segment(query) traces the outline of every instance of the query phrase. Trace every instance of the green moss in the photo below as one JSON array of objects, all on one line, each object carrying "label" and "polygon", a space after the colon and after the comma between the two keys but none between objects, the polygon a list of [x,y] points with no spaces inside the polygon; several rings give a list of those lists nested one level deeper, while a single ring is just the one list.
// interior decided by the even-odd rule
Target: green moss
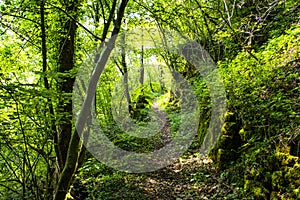
[{"label": "green moss", "polygon": [[269,199],[268,196],[269,191],[265,188],[261,186],[262,187],[254,187],[253,190],[254,195],[256,198],[257,199],[262,199],[266,200]]},{"label": "green moss", "polygon": [[299,157],[293,156],[287,153],[283,152],[277,152],[276,155],[278,159],[279,160],[280,160],[282,165],[285,166],[293,166],[298,164],[299,162]]},{"label": "green moss", "polygon": [[222,128],[221,136],[220,137],[214,148],[213,148],[209,154],[209,157],[215,162],[216,162],[219,167],[222,168],[229,166],[230,162],[231,162],[237,159],[238,157],[237,149],[241,146],[242,142],[241,138],[239,134],[240,128],[240,123],[237,119],[236,115],[235,114],[231,112],[227,112],[225,116],[225,122]]},{"label": "green moss", "polygon": [[300,188],[296,188],[298,189],[294,189],[293,191],[294,195],[298,198],[296,199],[300,199]]},{"label": "green moss", "polygon": [[272,188],[278,191],[279,190],[284,189],[284,181],[285,183],[284,178],[283,171],[275,171],[274,173],[273,171],[272,178]]},{"label": "green moss", "polygon": [[272,187],[274,199],[300,199],[300,195],[299,191],[300,185],[300,171],[299,158],[291,155],[285,152],[276,152],[276,154],[277,158],[281,165],[280,169],[279,170],[272,173]]},{"label": "green moss", "polygon": [[253,195],[254,195],[255,199],[259,199],[266,200],[270,198],[268,198],[269,194],[269,190],[265,188],[262,184],[263,183],[258,182],[254,180],[252,180],[246,179],[245,182],[244,186],[245,190],[250,191],[252,191]]}]

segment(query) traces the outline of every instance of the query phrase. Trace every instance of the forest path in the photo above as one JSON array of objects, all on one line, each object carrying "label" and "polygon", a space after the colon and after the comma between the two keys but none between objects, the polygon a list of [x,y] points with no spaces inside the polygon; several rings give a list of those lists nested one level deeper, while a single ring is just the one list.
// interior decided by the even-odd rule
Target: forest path
[{"label": "forest path", "polygon": [[204,199],[229,199],[229,195],[237,192],[234,188],[224,183],[224,181],[220,179],[221,172],[216,169],[212,163],[207,157],[199,155],[190,155],[190,156],[183,158],[178,159],[175,163],[163,169],[150,173],[146,174],[145,179],[137,183],[143,188],[148,200],[149,199],[169,200],[173,200]]},{"label": "forest path", "polygon": [[[106,200],[110,199],[125,200],[185,200],[231,200],[235,199],[242,200],[245,195],[242,189],[233,184],[228,182],[228,173],[218,169],[212,161],[205,156],[193,150],[193,152],[186,152],[182,157],[177,159],[174,163],[166,167],[156,171],[138,174],[132,174],[111,169],[101,165],[97,170],[97,175],[91,179],[93,187],[89,190],[88,194],[83,194],[85,197],[79,195],[78,200],[85,199],[102,199]],[[171,125],[170,120],[165,111],[160,108],[155,99],[152,104],[152,115],[151,122],[157,124],[160,132],[163,133],[163,138],[164,144],[169,143],[171,138]],[[100,173],[99,169],[103,169]],[[90,198],[85,198],[87,195]]]},{"label": "forest path", "polygon": [[147,200],[145,199],[154,200],[223,200],[244,199],[245,195],[242,189],[228,183],[228,178],[225,172],[218,170],[212,162],[205,156],[197,154],[199,153],[192,154],[190,154],[182,157],[168,167],[156,171],[140,174],[130,174],[123,172],[114,172],[108,176],[105,176],[100,183],[95,192],[100,192],[101,199]]}]

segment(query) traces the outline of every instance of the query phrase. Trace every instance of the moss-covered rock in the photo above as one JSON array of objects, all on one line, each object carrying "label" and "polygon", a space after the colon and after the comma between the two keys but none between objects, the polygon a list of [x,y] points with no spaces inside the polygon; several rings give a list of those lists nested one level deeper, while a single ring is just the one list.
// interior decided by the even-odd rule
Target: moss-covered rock
[{"label": "moss-covered rock", "polygon": [[234,161],[238,158],[239,154],[237,152],[242,143],[242,140],[239,134],[240,129],[241,125],[240,121],[237,118],[235,114],[231,112],[227,112],[225,116],[225,122],[222,128],[221,136],[220,137],[214,148],[213,148],[209,154],[209,156],[213,161],[217,163],[220,168],[223,168],[227,166],[230,162]]},{"label": "moss-covered rock", "polygon": [[244,189],[248,192],[252,193],[255,199],[280,199],[284,200],[289,199],[300,199],[300,170],[299,157],[291,155],[289,146],[281,144],[275,147],[271,144],[273,143],[269,140],[261,142],[257,142],[246,150],[246,154],[243,155],[242,158],[244,170],[243,169],[244,177]]},{"label": "moss-covered rock", "polygon": [[272,173],[272,189],[273,191],[272,196],[276,199],[300,199],[300,170],[299,157],[297,157],[293,156],[288,153],[280,152],[276,152],[276,156],[281,165],[280,170],[276,171]]}]

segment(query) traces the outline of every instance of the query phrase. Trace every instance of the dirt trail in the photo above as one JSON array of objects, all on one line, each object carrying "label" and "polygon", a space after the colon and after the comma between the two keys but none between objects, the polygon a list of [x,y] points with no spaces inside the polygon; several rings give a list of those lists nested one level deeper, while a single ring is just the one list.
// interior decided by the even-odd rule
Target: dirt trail
[{"label": "dirt trail", "polygon": [[185,159],[180,159],[175,163],[168,167],[163,169],[146,175],[146,179],[138,184],[145,190],[146,196],[150,199],[168,200],[168,199],[172,200],[205,199],[231,199],[227,198],[228,194],[232,194],[237,192],[234,188],[224,183],[220,179],[220,172],[212,164],[210,160],[203,156],[191,156]]}]

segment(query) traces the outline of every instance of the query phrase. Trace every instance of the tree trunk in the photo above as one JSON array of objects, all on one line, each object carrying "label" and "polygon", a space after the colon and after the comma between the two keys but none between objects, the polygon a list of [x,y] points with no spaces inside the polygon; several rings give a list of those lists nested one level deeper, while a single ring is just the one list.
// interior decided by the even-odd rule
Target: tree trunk
[{"label": "tree trunk", "polygon": [[144,49],[143,44],[140,51],[140,81],[141,87],[144,83]]},{"label": "tree trunk", "polygon": [[85,117],[90,115],[91,104],[94,98],[95,93],[98,81],[115,43],[116,37],[120,30],[122,20],[124,13],[128,0],[123,0],[120,4],[117,13],[117,15],[111,37],[107,44],[108,44],[104,49],[101,54],[94,70],[90,79],[86,93],[86,96],[76,124],[76,129],[73,133],[71,139],[69,143],[67,154],[64,167],[59,178],[58,184],[55,190],[54,200],[64,200],[69,189],[71,185],[73,175],[76,171],[80,154],[81,145],[80,144],[80,138],[83,133],[87,118]]},{"label": "tree trunk", "polygon": [[125,95],[128,105],[128,110],[131,116],[133,113],[132,103],[129,91],[129,87],[128,82],[129,82],[128,77],[128,69],[126,61],[126,43],[125,34],[122,34],[122,45],[121,54],[122,59],[121,62],[123,69],[123,79],[125,90]]},{"label": "tree trunk", "polygon": [[[54,142],[56,154],[57,166],[56,175],[57,179],[54,187],[58,187],[58,183],[61,178],[62,172],[66,164],[67,153],[72,133],[72,102],[71,95],[73,91],[73,87],[75,79],[70,73],[75,67],[74,57],[75,55],[75,39],[77,28],[76,21],[78,17],[78,6],[79,4],[77,0],[72,1],[68,1],[62,6],[66,13],[72,15],[72,19],[64,13],[62,13],[59,19],[60,23],[60,27],[56,30],[59,30],[60,37],[58,53],[58,61],[57,59],[58,68],[57,70],[59,74],[58,78],[57,89],[60,94],[60,98],[57,107],[57,115],[60,120],[58,122],[58,130],[56,138],[58,138]],[[65,189],[67,193],[68,188],[65,188]],[[62,197],[59,199],[63,199],[66,197]]]},{"label": "tree trunk", "polygon": [[75,67],[74,61],[75,43],[75,39],[77,27],[76,23],[78,8],[78,0],[73,1],[69,2],[64,6],[67,13],[73,13],[73,19],[71,19],[67,16],[63,14],[60,19],[61,25],[60,30],[61,38],[59,46],[58,69],[60,75],[58,79],[58,91],[62,94],[57,108],[57,113],[60,119],[58,125],[58,137],[57,146],[58,152],[56,152],[57,156],[58,166],[59,173],[62,170],[66,162],[66,157],[68,149],[69,143],[72,133],[72,104],[71,95],[73,91],[73,86],[75,79],[72,75],[69,75],[71,70]]}]

